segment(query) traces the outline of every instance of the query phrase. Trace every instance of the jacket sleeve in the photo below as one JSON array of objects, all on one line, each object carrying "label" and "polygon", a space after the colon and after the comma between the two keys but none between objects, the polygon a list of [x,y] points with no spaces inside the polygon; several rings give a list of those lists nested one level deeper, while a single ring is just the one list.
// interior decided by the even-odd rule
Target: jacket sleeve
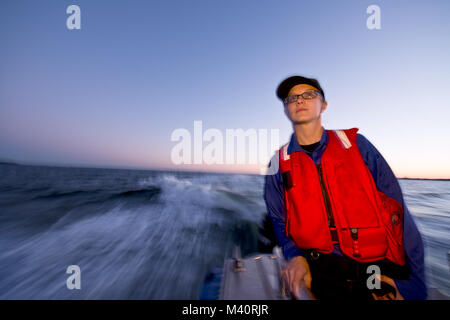
[{"label": "jacket sleeve", "polygon": [[296,245],[292,239],[286,236],[286,216],[284,190],[280,169],[278,167],[278,172],[275,174],[265,176],[265,180],[264,197],[266,204],[268,215],[272,222],[279,246],[282,248],[283,255],[287,261],[297,256],[303,256],[304,252],[299,248]]},{"label": "jacket sleeve", "polygon": [[394,199],[400,203],[404,209],[404,226],[403,237],[406,262],[411,272],[409,280],[395,280],[398,290],[405,299],[411,299],[418,300],[427,298],[427,290],[425,282],[424,249],[421,236],[413,219],[404,201],[401,189],[397,179],[388,164],[376,148],[362,135],[358,133],[357,138],[357,144],[365,163],[369,169],[376,184],[378,190],[384,193],[389,197]]}]

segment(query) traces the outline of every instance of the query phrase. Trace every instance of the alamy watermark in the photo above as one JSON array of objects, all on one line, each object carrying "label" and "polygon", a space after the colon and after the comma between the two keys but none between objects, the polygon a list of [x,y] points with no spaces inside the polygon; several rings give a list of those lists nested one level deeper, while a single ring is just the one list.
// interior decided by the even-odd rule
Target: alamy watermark
[{"label": "alamy watermark", "polygon": [[369,267],[368,265],[366,272],[371,275],[367,278],[366,284],[368,289],[371,290],[375,289],[379,289],[381,288],[381,284],[380,280],[381,270],[379,266],[375,265],[370,265]]},{"label": "alamy watermark", "polygon": [[71,15],[66,19],[66,25],[67,29],[72,30],[77,29],[75,30],[80,30],[81,28],[81,10],[79,6],[77,5],[71,5],[67,7],[66,12],[66,13]]},{"label": "alamy watermark", "polygon": [[67,278],[66,283],[66,285],[67,289],[71,290],[76,289],[81,289],[81,270],[79,266],[77,265],[71,265],[67,267],[66,272],[68,274],[72,274]]},{"label": "alamy watermark", "polygon": [[371,15],[366,19],[366,25],[369,30],[380,30],[381,28],[381,10],[379,6],[377,5],[371,5],[367,8],[366,13]]},{"label": "alamy watermark", "polygon": [[[366,8],[366,13],[371,16],[367,16],[366,25],[369,30],[381,30],[381,8],[377,5],[371,5]],[[66,13],[71,15],[67,17],[66,24],[67,29],[72,30],[81,30],[81,8],[77,5],[69,5],[66,10]]]},{"label": "alamy watermark", "polygon": [[[214,164],[219,165],[229,164],[246,165],[261,165],[260,173],[271,175],[277,173],[278,169],[278,157],[276,151],[279,147],[279,129],[245,129],[240,128],[236,129],[226,129],[224,132],[216,128],[209,128],[203,132],[203,121],[194,121],[193,132],[185,128],[179,128],[174,130],[171,135],[171,141],[178,142],[171,150],[171,162],[176,165],[187,164],[210,165]],[[267,166],[270,160],[270,167]]]}]

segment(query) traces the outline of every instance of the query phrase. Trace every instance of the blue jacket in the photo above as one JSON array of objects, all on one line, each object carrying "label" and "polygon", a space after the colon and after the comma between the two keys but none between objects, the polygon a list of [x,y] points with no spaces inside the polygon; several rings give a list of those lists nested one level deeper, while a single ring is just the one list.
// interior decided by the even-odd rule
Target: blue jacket
[{"label": "blue jacket", "polygon": [[[357,144],[366,165],[371,173],[378,190],[399,202],[404,207],[404,232],[403,236],[406,261],[411,272],[409,280],[395,280],[398,290],[405,299],[427,299],[427,293],[425,278],[424,251],[422,240],[414,221],[404,202],[402,192],[399,184],[391,169],[385,160],[375,147],[361,134],[357,134]],[[304,255],[304,252],[296,246],[292,239],[288,238],[285,233],[285,222],[284,189],[279,168],[277,174],[266,176],[264,195],[269,216],[274,226],[276,237],[286,259],[289,260],[296,256]],[[324,129],[321,139],[313,152],[309,152],[303,149],[298,143],[293,133],[287,150],[288,154],[293,152],[302,151],[306,152],[316,164],[320,163],[322,155],[328,143],[328,134]],[[342,254],[337,244],[333,253]]]}]

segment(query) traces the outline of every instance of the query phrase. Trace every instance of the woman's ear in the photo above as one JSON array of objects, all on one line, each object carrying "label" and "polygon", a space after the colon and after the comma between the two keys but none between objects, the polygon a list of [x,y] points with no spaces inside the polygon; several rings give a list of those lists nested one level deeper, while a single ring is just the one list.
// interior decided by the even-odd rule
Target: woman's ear
[{"label": "woman's ear", "polygon": [[324,101],[321,108],[321,113],[325,111],[327,107],[327,105],[328,105],[326,101]]}]

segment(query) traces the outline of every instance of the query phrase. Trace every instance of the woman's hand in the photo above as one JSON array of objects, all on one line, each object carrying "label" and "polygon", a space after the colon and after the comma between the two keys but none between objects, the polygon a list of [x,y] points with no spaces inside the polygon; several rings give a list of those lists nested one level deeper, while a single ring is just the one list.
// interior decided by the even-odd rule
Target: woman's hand
[{"label": "woman's hand", "polygon": [[390,292],[382,296],[378,296],[373,293],[372,294],[374,300],[404,300],[404,299],[401,295],[393,279],[384,275],[377,275],[379,281],[384,282],[388,284],[394,288],[396,293],[394,294]]},{"label": "woman's hand", "polygon": [[304,257],[298,256],[290,260],[283,271],[283,277],[287,284],[289,290],[291,294],[295,296],[297,299],[302,300],[303,296],[301,292],[302,287],[305,286],[309,291],[311,288],[311,283],[312,279],[308,262]]}]

